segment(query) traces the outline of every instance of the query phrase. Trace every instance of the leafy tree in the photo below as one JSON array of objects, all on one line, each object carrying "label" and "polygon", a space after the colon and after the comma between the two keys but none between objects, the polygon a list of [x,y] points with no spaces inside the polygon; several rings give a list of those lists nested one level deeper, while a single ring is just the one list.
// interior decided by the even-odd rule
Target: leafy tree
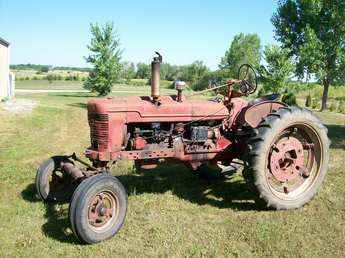
[{"label": "leafy tree", "polygon": [[127,80],[130,80],[135,78],[136,74],[135,65],[134,63],[124,62],[122,65],[122,73],[121,77]]},{"label": "leafy tree", "polygon": [[[225,69],[220,69],[222,70],[213,71],[209,71],[199,80],[194,84],[192,86],[193,90],[204,90],[208,88],[213,87],[217,85],[223,84],[230,78],[228,77],[229,71]],[[221,89],[217,91],[220,92],[224,92],[223,89]]]},{"label": "leafy tree", "polygon": [[282,102],[290,106],[297,106],[297,102],[295,94],[291,92],[289,92],[285,94],[282,97]]},{"label": "leafy tree", "polygon": [[272,16],[272,22],[275,27],[276,38],[282,43],[284,47],[290,50],[290,54],[294,56],[297,62],[297,71],[302,78],[305,72],[315,75],[322,83],[324,88],[323,93],[321,110],[326,109],[329,86],[344,75],[345,54],[345,0],[285,0],[280,2],[277,12]]},{"label": "leafy tree", "polygon": [[194,84],[198,81],[206,74],[210,71],[209,70],[205,64],[201,61],[196,61],[192,63],[193,64],[182,66],[180,67],[179,76],[178,74],[179,79],[189,82],[191,86],[192,85]]},{"label": "leafy tree", "polygon": [[276,45],[267,45],[263,53],[267,65],[261,68],[260,73],[262,78],[264,92],[273,92],[277,93],[281,92],[285,88],[288,81],[291,77],[295,69],[294,65],[291,59],[288,54],[288,50],[282,48]]},{"label": "leafy tree", "polygon": [[86,58],[87,62],[92,64],[94,66],[92,71],[87,79],[84,84],[84,88],[92,91],[97,93],[102,96],[106,95],[110,93],[113,85],[119,78],[121,70],[121,66],[120,62],[122,50],[120,50],[119,45],[120,45],[119,38],[114,30],[114,27],[112,23],[106,23],[105,26],[101,27],[97,24],[90,23],[90,28],[92,36],[91,42],[88,49],[93,53]]},{"label": "leafy tree", "polygon": [[172,81],[177,79],[179,74],[180,66],[172,65],[168,63],[163,63],[161,66],[161,77],[162,79]]},{"label": "leafy tree", "polygon": [[242,64],[247,63],[253,65],[254,67],[258,67],[260,63],[261,56],[260,49],[261,51],[260,42],[260,37],[256,34],[245,34],[241,33],[236,35],[230,45],[230,48],[226,51],[225,55],[221,60],[219,67],[222,69],[228,69],[229,73],[229,77],[236,78],[239,68]]},{"label": "leafy tree", "polygon": [[39,71],[42,73],[47,73],[49,71],[49,67],[47,66],[42,66]]},{"label": "leafy tree", "polygon": [[52,83],[55,78],[56,77],[52,74],[48,74],[46,77],[46,78],[50,84],[51,83]]},{"label": "leafy tree", "polygon": [[136,78],[141,79],[149,79],[150,77],[151,72],[151,68],[150,65],[143,63],[138,63],[137,66]]}]

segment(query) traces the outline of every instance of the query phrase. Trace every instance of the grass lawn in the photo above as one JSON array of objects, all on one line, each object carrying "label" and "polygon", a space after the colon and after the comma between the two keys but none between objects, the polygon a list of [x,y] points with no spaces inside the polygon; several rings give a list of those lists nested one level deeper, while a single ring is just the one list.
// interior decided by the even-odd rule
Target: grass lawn
[{"label": "grass lawn", "polygon": [[16,83],[15,88],[18,89],[39,90],[51,89],[62,90],[82,90],[83,88],[83,81],[63,81],[65,80],[57,81],[53,81],[52,83],[48,83],[50,82],[46,80],[27,80],[21,81],[17,80]]},{"label": "grass lawn", "polygon": [[[65,80],[58,81],[54,81],[50,83],[46,80],[27,80],[21,81],[17,80],[16,83],[16,89],[37,90],[84,90],[83,85],[84,81],[63,81]],[[151,89],[149,85],[141,86],[130,85],[120,84],[115,84],[113,87],[113,91],[127,91],[132,92],[130,91],[148,94]],[[170,93],[168,94],[174,93],[175,95],[175,90],[167,88],[168,81],[164,81],[163,86],[161,90],[165,93]],[[133,80],[133,84],[134,83],[139,80]]]},{"label": "grass lawn", "polygon": [[208,182],[201,180],[181,165],[172,165],[147,172],[142,175],[135,174],[130,163],[122,163],[113,169],[113,174],[118,176],[127,189],[129,197],[129,207],[125,225],[114,238],[96,245],[81,245],[71,231],[68,216],[68,204],[46,205],[37,199],[33,183],[37,167],[44,159],[56,154],[82,153],[89,144],[89,133],[85,104],[93,95],[85,93],[51,93],[47,94],[17,95],[18,98],[31,98],[40,104],[31,114],[21,115],[12,115],[0,110],[0,211],[0,257],[24,256],[29,257],[63,257],[120,256],[140,257],[147,256],[245,256],[264,256],[341,257],[345,255],[345,179],[342,175],[345,162],[345,115],[329,113],[318,114],[328,127],[330,137],[332,141],[330,166],[328,176],[317,198],[300,210],[276,211],[260,210],[253,201],[253,193],[248,190],[240,173],[232,177]]}]

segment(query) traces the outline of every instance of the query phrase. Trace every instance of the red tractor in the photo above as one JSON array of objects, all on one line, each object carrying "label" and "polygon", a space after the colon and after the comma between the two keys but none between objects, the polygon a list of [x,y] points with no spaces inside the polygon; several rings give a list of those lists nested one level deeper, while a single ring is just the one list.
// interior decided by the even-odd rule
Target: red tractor
[{"label": "red tractor", "polygon": [[[225,167],[243,160],[243,176],[257,193],[257,200],[274,209],[293,209],[301,207],[313,198],[323,181],[327,171],[329,155],[329,141],[326,128],[311,111],[295,107],[289,107],[275,100],[278,96],[270,95],[247,102],[243,97],[255,92],[257,86],[255,74],[250,65],[243,65],[240,70],[238,79],[229,81],[224,85],[211,88],[205,91],[223,88],[223,97],[210,100],[198,100],[182,94],[184,83],[176,82],[177,95],[159,96],[160,66],[163,58],[159,55],[152,60],[151,96],[112,97],[88,101],[87,107],[90,130],[91,145],[85,152],[85,156],[91,161],[90,165],[74,155],[68,156],[55,156],[42,163],[37,172],[36,183],[38,193],[44,201],[59,201],[70,200],[69,217],[72,230],[81,241],[88,243],[96,243],[114,236],[122,226],[125,220],[127,205],[127,196],[126,191],[120,181],[109,173],[111,166],[119,160],[133,160],[136,166],[147,169],[155,167],[162,160],[180,161],[192,169],[197,171],[206,164],[218,167]],[[82,168],[76,167],[75,162],[82,163]]]}]

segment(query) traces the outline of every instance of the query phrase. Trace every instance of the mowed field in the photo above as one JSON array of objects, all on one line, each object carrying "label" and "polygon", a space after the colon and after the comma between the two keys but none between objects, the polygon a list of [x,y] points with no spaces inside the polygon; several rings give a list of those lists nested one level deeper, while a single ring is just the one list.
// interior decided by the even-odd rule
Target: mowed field
[{"label": "mowed field", "polygon": [[[330,164],[328,176],[317,198],[300,210],[280,211],[265,210],[253,203],[253,195],[244,182],[240,172],[231,177],[209,181],[201,180],[182,165],[163,166],[151,171],[140,174],[135,171],[131,163],[119,163],[112,171],[124,185],[128,192],[129,206],[125,225],[114,238],[96,245],[81,245],[71,231],[68,216],[68,204],[48,205],[44,204],[37,198],[34,186],[34,180],[37,166],[45,159],[55,154],[68,154],[75,152],[82,156],[83,151],[89,144],[89,131],[85,106],[86,102],[95,96],[89,93],[48,93],[44,94],[17,94],[17,98],[31,99],[39,104],[31,113],[19,115],[0,110],[0,257],[14,257],[18,256],[31,257],[125,257],[170,256],[174,257],[197,256],[217,257],[226,256],[236,256],[245,257],[258,256],[345,257],[345,179],[343,175],[345,160],[345,115],[332,113],[316,113],[327,126],[332,143],[330,153]],[[133,93],[112,93],[114,95],[142,94],[133,90]]]},{"label": "mowed field", "polygon": [[[50,82],[46,80],[26,80],[22,81],[16,81],[16,89],[23,90],[69,90],[84,91],[83,85],[84,81],[65,81],[63,80]],[[113,91],[130,91],[142,93],[141,92],[147,93],[145,92],[150,92],[150,85],[141,85],[141,86],[121,84],[114,84]],[[168,87],[173,82],[167,81],[163,81],[161,84],[161,89],[167,92],[171,93],[175,93],[176,91]],[[146,80],[142,79],[135,79],[134,82],[142,83],[146,84]]]}]

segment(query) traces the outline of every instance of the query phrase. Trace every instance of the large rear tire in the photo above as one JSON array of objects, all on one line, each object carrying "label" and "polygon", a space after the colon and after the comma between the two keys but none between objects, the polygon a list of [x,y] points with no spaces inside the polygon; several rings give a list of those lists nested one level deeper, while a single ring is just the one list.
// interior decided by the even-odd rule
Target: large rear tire
[{"label": "large rear tire", "polygon": [[257,201],[262,202],[268,207],[276,209],[293,209],[301,207],[313,199],[322,183],[327,172],[329,157],[329,146],[330,142],[327,136],[327,129],[311,111],[294,107],[282,108],[275,112],[268,115],[258,126],[254,131],[253,135],[248,142],[248,153],[244,156],[246,167],[244,173],[245,180],[257,193]]}]

